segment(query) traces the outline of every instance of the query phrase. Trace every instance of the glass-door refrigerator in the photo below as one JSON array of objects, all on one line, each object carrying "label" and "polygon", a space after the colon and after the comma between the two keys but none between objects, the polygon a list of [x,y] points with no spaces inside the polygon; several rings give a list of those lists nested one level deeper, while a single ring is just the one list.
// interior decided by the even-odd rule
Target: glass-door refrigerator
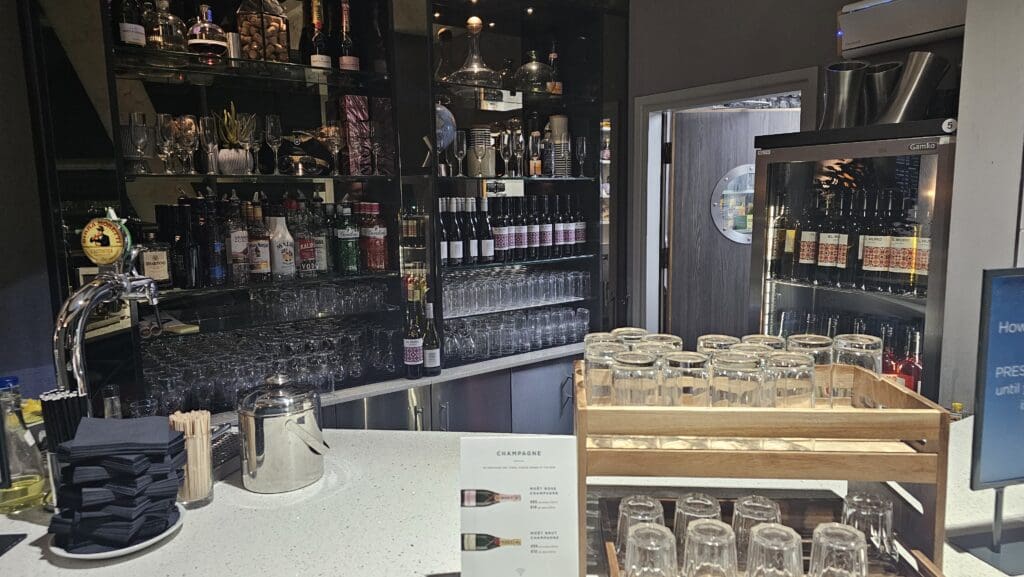
[{"label": "glass-door refrigerator", "polygon": [[938,397],[949,216],[955,145],[955,120],[948,119],[756,137],[755,207],[749,312],[751,330],[782,336],[804,333],[828,335],[864,333],[882,337],[884,347],[883,372],[900,376],[908,387],[934,400]]}]

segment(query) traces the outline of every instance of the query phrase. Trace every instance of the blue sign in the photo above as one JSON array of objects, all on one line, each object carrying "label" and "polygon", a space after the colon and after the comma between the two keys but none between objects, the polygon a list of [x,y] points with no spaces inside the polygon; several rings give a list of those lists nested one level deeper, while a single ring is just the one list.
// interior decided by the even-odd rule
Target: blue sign
[{"label": "blue sign", "polygon": [[1024,483],[1024,350],[1024,269],[984,270],[984,278],[977,375],[971,487],[975,490]]}]

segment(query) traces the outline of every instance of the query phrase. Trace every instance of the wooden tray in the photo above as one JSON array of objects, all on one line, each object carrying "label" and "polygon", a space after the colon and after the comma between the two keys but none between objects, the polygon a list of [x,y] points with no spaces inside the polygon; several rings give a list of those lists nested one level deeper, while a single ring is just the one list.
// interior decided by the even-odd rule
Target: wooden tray
[{"label": "wooden tray", "polygon": [[[805,408],[739,408],[615,406],[588,406],[583,361],[575,362],[576,419],[575,426],[578,445],[581,536],[585,534],[586,478],[592,476],[793,479],[849,481],[850,490],[876,490],[894,501],[894,528],[909,551],[917,551],[940,568],[945,530],[945,503],[950,415],[943,408],[903,387],[898,381],[856,367],[835,365],[835,376],[851,384],[853,393],[848,406]],[[585,568],[585,549],[581,553],[581,567]]]}]

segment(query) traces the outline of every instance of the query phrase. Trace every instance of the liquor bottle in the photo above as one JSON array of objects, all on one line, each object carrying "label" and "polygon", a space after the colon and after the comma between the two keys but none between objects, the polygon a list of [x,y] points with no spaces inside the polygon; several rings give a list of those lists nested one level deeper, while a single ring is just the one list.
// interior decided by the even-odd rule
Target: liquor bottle
[{"label": "liquor bottle", "polygon": [[882,339],[883,345],[882,370],[882,374],[897,374],[899,360],[896,352],[898,349],[898,344],[895,337],[896,333],[895,328],[892,323],[884,322],[879,325],[879,332],[878,336]]},{"label": "liquor bottle", "polygon": [[312,0],[312,12],[311,16],[313,28],[312,35],[307,44],[308,54],[303,56],[303,63],[315,68],[323,68],[328,69],[332,68],[332,60],[327,37],[323,29],[323,13],[320,0]]},{"label": "liquor bottle", "polygon": [[503,494],[488,490],[463,489],[461,492],[460,505],[465,508],[485,507],[506,502],[517,502],[521,501],[521,495],[515,494]]},{"label": "liquor bottle", "polygon": [[545,130],[543,137],[540,142],[540,149],[541,171],[539,176],[548,177],[555,177],[555,146],[552,138],[552,134],[550,130]]},{"label": "liquor bottle", "polygon": [[404,195],[406,199],[410,199],[401,216],[401,246],[413,248],[421,248],[425,247],[424,227],[422,225],[422,217],[410,192],[406,192]]},{"label": "liquor bottle", "polygon": [[529,136],[529,149],[528,176],[535,177],[543,176],[543,162],[542,158],[543,144],[543,138],[539,130],[533,130]]},{"label": "liquor bottle", "polygon": [[440,341],[437,334],[434,318],[433,303],[426,302],[424,306],[426,312],[426,316],[423,340],[423,376],[435,376],[441,374],[441,362]]},{"label": "liquor bottle", "polygon": [[157,240],[156,232],[145,232],[144,237],[143,250],[139,260],[141,274],[154,280],[160,289],[170,289],[173,285],[173,278],[171,248],[170,244]]},{"label": "liquor bottle", "polygon": [[462,266],[464,262],[464,248],[462,236],[462,232],[457,215],[457,199],[454,197],[447,198],[448,204],[448,221],[449,225],[448,242],[448,262],[449,266],[454,267]]},{"label": "liquor bottle", "polygon": [[228,277],[229,256],[226,241],[226,233],[216,217],[215,207],[214,203],[205,203],[206,211],[203,242],[207,269],[206,276],[207,286],[223,286],[227,283]]},{"label": "liquor bottle", "polygon": [[262,206],[256,205],[251,208],[253,217],[249,220],[247,229],[248,247],[247,254],[248,262],[249,280],[254,283],[268,282],[272,279],[271,256],[271,240],[270,235],[263,221]]},{"label": "liquor bottle", "polygon": [[546,259],[551,258],[552,254],[553,238],[554,237],[552,216],[549,207],[549,199],[548,195],[541,195],[539,198],[540,205],[539,212],[539,236],[540,242],[537,256],[541,259]]},{"label": "liquor bottle", "polygon": [[501,538],[486,534],[472,533],[462,533],[462,551],[483,551],[509,546],[521,546],[521,539],[511,539]]},{"label": "liquor bottle", "polygon": [[769,278],[779,279],[787,277],[793,269],[794,263],[794,256],[796,228],[796,221],[792,216],[786,192],[782,190],[777,196],[778,202],[774,216],[769,227],[768,260],[768,272]]},{"label": "liquor bottle", "polygon": [[818,236],[821,195],[816,189],[809,192],[814,196],[814,205],[808,204],[798,223],[796,238],[796,255],[793,278],[800,281],[813,282],[815,268],[817,261]]},{"label": "liquor bottle", "polygon": [[551,258],[558,258],[563,256],[565,233],[565,225],[562,215],[559,195],[552,195],[553,205],[551,215],[553,231],[553,240],[551,250]]},{"label": "liquor bottle", "polygon": [[540,229],[539,220],[537,212],[537,198],[534,194],[526,198],[527,204],[526,224],[527,228],[527,244],[525,256],[526,260],[536,260],[538,256],[540,241]]},{"label": "liquor bottle", "polygon": [[440,266],[445,267],[449,266],[448,252],[449,232],[447,205],[447,200],[443,197],[439,197],[439,222],[437,227],[439,238],[439,252]]},{"label": "liquor bottle", "polygon": [[214,22],[212,9],[207,4],[200,4],[199,9],[199,14],[196,20],[189,29],[187,36],[187,48],[190,53],[196,54],[200,63],[212,66],[221,64],[221,57],[227,50],[227,37],[223,30]]},{"label": "liquor bottle", "polygon": [[846,190],[841,196],[839,218],[842,224],[837,253],[835,273],[833,285],[844,288],[853,288],[859,275],[859,262],[858,253],[860,228],[863,222],[857,211],[857,192]]},{"label": "liquor bottle", "polygon": [[872,291],[888,291],[890,286],[889,277],[889,269],[891,254],[891,245],[893,228],[889,222],[892,198],[892,191],[886,190],[876,196],[874,213],[870,218],[870,223],[863,229],[861,238],[863,248],[862,267],[862,289]]},{"label": "liquor bottle", "polygon": [[173,270],[172,274],[176,287],[186,289],[198,288],[202,286],[201,251],[190,204],[178,204],[176,208],[176,239],[172,248]]},{"label": "liquor bottle", "polygon": [[[925,213],[924,217],[920,220],[919,227],[916,251],[915,262],[916,284],[914,292],[918,297],[926,297],[928,285],[928,271],[930,260],[930,241],[932,214],[930,211]],[[920,218],[920,211],[918,215]]]},{"label": "liquor bottle", "polygon": [[551,70],[551,76],[547,83],[546,88],[548,93],[554,96],[561,96],[563,92],[563,86],[560,77],[557,48],[556,42],[552,41],[551,50],[548,55],[549,63]]},{"label": "liquor bottle", "polygon": [[563,257],[575,254],[576,242],[575,238],[576,226],[575,217],[572,211],[571,200],[571,196],[566,194],[563,201],[564,211],[562,219],[563,221],[563,240],[562,255]]},{"label": "liquor bottle", "polygon": [[890,291],[896,294],[911,294],[915,293],[916,279],[915,261],[917,254],[917,241],[919,229],[916,205],[909,205],[905,201],[899,215],[892,220],[892,232],[890,244],[889,275]]},{"label": "liquor bottle", "polygon": [[330,67],[335,68],[340,49],[340,6],[337,2],[330,0],[321,0],[323,21],[322,31],[326,47],[325,52],[330,60]]},{"label": "liquor bottle", "polygon": [[296,260],[295,240],[288,228],[284,207],[279,205],[274,210],[274,215],[266,217],[270,234],[270,260],[273,279],[277,281],[289,280],[296,277]]},{"label": "liquor bottle", "polygon": [[830,285],[835,272],[841,224],[835,209],[836,196],[834,192],[828,191],[823,194],[825,207],[818,228],[817,264],[814,269],[813,284],[826,286]]},{"label": "liquor bottle", "polygon": [[458,220],[461,233],[461,238],[463,245],[463,265],[476,265],[479,254],[479,242],[476,236],[471,215],[468,210],[468,198],[456,197],[456,219]]},{"label": "liquor bottle", "polygon": [[478,261],[482,264],[487,264],[495,261],[495,243],[488,207],[488,198],[483,196],[478,199],[478,211],[476,215],[477,235],[480,247],[480,251]]},{"label": "liquor bottle", "polygon": [[303,22],[299,40],[299,48],[300,62],[308,66],[310,62],[310,57],[313,53],[312,41],[316,31],[315,23],[319,18],[319,0],[302,0],[302,16]]},{"label": "liquor bottle", "polygon": [[583,212],[582,203],[577,203],[575,212],[572,213],[575,226],[575,242],[573,254],[578,255],[582,255],[586,253],[587,234],[587,222]]},{"label": "liquor bottle", "polygon": [[387,229],[380,217],[380,203],[363,203],[366,211],[366,218],[360,229],[360,242],[365,270],[371,272],[382,272],[387,270],[388,264]]},{"label": "liquor bottle", "polygon": [[380,0],[373,3],[373,15],[372,36],[370,51],[373,72],[380,74],[386,74],[388,70],[387,59],[387,47],[383,32],[382,21],[382,16],[380,12],[381,4]]},{"label": "liquor bottle", "polygon": [[343,70],[356,71],[360,70],[360,65],[358,56],[356,55],[355,46],[351,35],[350,6],[349,0],[341,0],[341,33],[339,47],[339,68]]},{"label": "liquor bottle", "polygon": [[508,258],[508,231],[505,222],[503,207],[506,205],[507,197],[495,197],[490,206],[492,215],[490,219],[494,243],[494,262],[507,262]]},{"label": "liquor bottle", "polygon": [[322,199],[318,196],[314,195],[313,201],[308,212],[308,225],[309,232],[313,238],[315,254],[314,260],[315,264],[315,271],[317,276],[325,276],[329,273],[331,259],[327,228],[324,225],[324,211]]},{"label": "liquor bottle", "polygon": [[421,305],[421,296],[419,288],[419,280],[411,277],[408,281],[406,312],[406,318],[403,339],[403,356],[407,379],[417,379],[423,376],[424,362],[424,332]]},{"label": "liquor bottle", "polygon": [[899,363],[896,372],[904,381],[906,387],[920,394],[921,390],[923,368],[921,356],[922,349],[921,336],[921,332],[915,328],[909,328],[908,335],[906,353]]},{"label": "liquor bottle", "polygon": [[225,223],[227,237],[229,241],[230,267],[230,281],[233,286],[246,286],[249,281],[249,266],[248,257],[249,241],[247,228],[241,217],[240,210],[240,205],[236,200],[229,204],[227,219]]},{"label": "liquor bottle", "polygon": [[514,197],[515,215],[513,218],[515,239],[515,246],[513,256],[514,261],[525,261],[528,245],[528,226],[525,211],[525,199],[522,197]]},{"label": "liquor bottle", "polygon": [[340,215],[336,220],[333,235],[334,246],[333,255],[335,263],[334,268],[338,274],[347,275],[359,274],[360,268],[360,232],[353,217],[351,206],[347,205],[340,206]]},{"label": "liquor bottle", "polygon": [[335,250],[334,233],[338,216],[336,212],[336,205],[332,203],[323,203],[323,213],[322,226],[325,243],[325,253],[327,260],[327,271],[329,275],[335,271],[336,259],[334,253]]},{"label": "liquor bottle", "polygon": [[293,237],[297,255],[296,262],[297,276],[301,278],[311,278],[316,276],[316,249],[315,240],[308,227],[305,200],[288,200],[288,208],[286,220],[288,228]]},{"label": "liquor bottle", "polygon": [[146,34],[143,15],[142,3],[138,0],[113,0],[111,7],[114,26],[114,34],[120,44],[127,46],[145,47],[146,43]]}]

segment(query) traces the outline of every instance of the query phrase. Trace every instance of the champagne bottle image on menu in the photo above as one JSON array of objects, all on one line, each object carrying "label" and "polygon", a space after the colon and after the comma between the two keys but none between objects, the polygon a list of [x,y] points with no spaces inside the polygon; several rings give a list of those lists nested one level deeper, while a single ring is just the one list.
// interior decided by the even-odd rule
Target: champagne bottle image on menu
[{"label": "champagne bottle image on menu", "polygon": [[488,490],[465,489],[461,491],[461,507],[485,507],[504,502],[517,502],[521,500],[521,496],[517,494],[503,494]]},{"label": "champagne bottle image on menu", "polygon": [[462,551],[483,551],[495,549],[500,547],[517,546],[521,545],[521,539],[513,539],[501,538],[487,534],[471,533],[462,533]]}]

